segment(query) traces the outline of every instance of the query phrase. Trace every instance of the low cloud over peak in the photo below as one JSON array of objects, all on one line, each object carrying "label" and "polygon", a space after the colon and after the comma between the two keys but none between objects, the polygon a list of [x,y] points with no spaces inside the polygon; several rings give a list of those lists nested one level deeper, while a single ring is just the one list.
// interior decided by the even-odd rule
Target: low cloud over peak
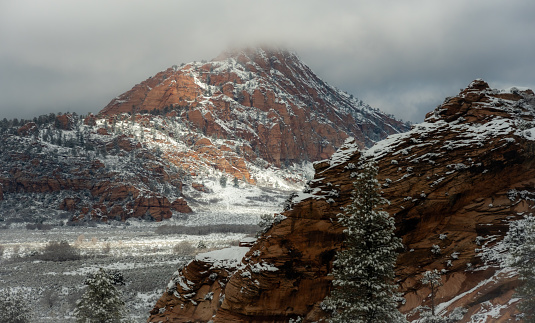
[{"label": "low cloud over peak", "polygon": [[49,112],[72,111],[83,113],[98,111],[114,97],[157,72],[173,65],[196,60],[210,60],[227,48],[268,44],[293,50],[325,81],[358,97],[373,106],[403,119],[418,122],[446,96],[454,95],[475,78],[482,77],[494,87],[518,85],[535,88],[534,74],[535,36],[531,31],[535,29],[535,3],[525,0],[514,0],[506,3],[495,1],[463,1],[431,2],[422,0],[361,2],[343,1],[328,3],[321,1],[274,1],[251,4],[247,1],[120,1],[112,3],[98,0],[86,3],[54,0],[45,2],[34,1],[5,1],[0,6],[0,109],[2,118],[28,118]]}]

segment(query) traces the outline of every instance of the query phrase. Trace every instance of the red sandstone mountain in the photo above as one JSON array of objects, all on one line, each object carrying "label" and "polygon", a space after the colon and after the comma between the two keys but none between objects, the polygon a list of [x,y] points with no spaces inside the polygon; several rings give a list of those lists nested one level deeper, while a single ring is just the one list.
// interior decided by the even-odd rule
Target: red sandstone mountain
[{"label": "red sandstone mountain", "polygon": [[[96,116],[90,115],[82,119],[72,114],[42,116],[24,124],[2,125],[0,145],[4,153],[0,167],[0,201],[5,194],[13,204],[22,199],[29,205],[39,197],[36,207],[44,206],[70,212],[74,220],[87,219],[98,220],[140,218],[159,220],[171,217],[174,212],[192,212],[182,192],[183,184],[205,193],[196,183],[208,176],[227,176],[249,184],[270,185],[274,183],[261,183],[257,177],[267,170],[293,186],[305,183],[301,164],[327,158],[350,136],[356,137],[361,147],[408,128],[405,124],[324,83],[294,54],[285,51],[253,49],[224,54],[208,63],[194,63],[168,69],[155,75],[115,99]],[[30,198],[23,194],[39,194]]]},{"label": "red sandstone mountain", "polygon": [[327,158],[350,136],[355,137],[361,147],[368,146],[390,134],[406,131],[406,125],[367,105],[350,95],[330,86],[317,77],[295,54],[282,50],[266,50],[259,48],[224,53],[210,62],[195,62],[179,67],[175,66],[159,73],[134,87],[113,100],[101,111],[102,115],[112,116],[117,114],[145,111],[172,111],[206,136],[220,138],[244,140],[252,158],[259,157],[278,167],[282,164],[299,163],[305,160],[315,161]]},{"label": "red sandstone mountain", "polygon": [[315,322],[325,317],[320,304],[331,288],[331,267],[335,252],[341,248],[343,239],[342,228],[337,224],[336,215],[350,202],[352,186],[351,173],[357,171],[358,164],[365,160],[375,160],[379,167],[379,179],[385,196],[391,203],[386,210],[396,218],[397,232],[406,247],[397,261],[396,279],[407,302],[399,308],[411,320],[418,319],[417,307],[430,304],[428,288],[420,283],[422,272],[434,269],[442,271],[443,285],[437,291],[438,311],[444,316],[458,306],[468,311],[460,322],[469,322],[477,314],[480,322],[513,322],[517,300],[511,296],[519,283],[513,270],[482,259],[482,254],[493,250],[508,230],[508,223],[528,214],[535,205],[535,154],[535,98],[531,90],[504,92],[490,89],[487,83],[477,79],[455,97],[449,98],[409,132],[389,137],[363,153],[359,152],[359,143],[349,141],[329,159],[315,164],[316,175],[305,191],[293,199],[293,207],[247,251],[242,249],[244,257],[226,264],[215,254],[198,257],[177,272],[151,313],[149,322],[284,322],[301,317],[306,322]]}]

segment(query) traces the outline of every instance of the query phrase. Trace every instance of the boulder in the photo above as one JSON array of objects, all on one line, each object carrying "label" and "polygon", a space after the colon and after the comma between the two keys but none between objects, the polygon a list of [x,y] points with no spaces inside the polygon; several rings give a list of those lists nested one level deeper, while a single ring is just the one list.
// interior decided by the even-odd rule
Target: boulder
[{"label": "boulder", "polygon": [[176,211],[182,213],[191,213],[194,211],[188,205],[186,200],[183,198],[179,198],[177,199],[171,203],[171,208]]}]

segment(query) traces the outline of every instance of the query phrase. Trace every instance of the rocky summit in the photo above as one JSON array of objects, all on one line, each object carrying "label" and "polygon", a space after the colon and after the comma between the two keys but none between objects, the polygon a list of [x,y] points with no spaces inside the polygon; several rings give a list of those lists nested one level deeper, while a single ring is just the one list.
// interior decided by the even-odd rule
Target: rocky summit
[{"label": "rocky summit", "polygon": [[360,100],[327,84],[317,76],[292,52],[276,49],[253,48],[226,52],[209,62],[195,62],[172,67],[155,75],[114,99],[100,113],[104,115],[113,115],[146,111],[173,111],[206,136],[242,140],[245,144],[244,148],[251,158],[259,157],[278,167],[285,164],[326,159],[350,136],[355,137],[361,147],[368,146],[390,134],[406,131],[407,125],[371,107]]},{"label": "rocky summit", "polygon": [[508,248],[502,244],[510,224],[530,214],[535,206],[535,97],[531,90],[493,90],[483,80],[476,80],[454,97],[448,98],[426,117],[425,121],[405,133],[393,135],[363,152],[358,141],[349,139],[330,159],[314,163],[315,176],[300,194],[293,195],[287,202],[285,211],[275,217],[273,225],[250,247],[238,247],[215,254],[202,254],[177,271],[151,313],[149,322],[285,322],[300,318],[305,322],[321,321],[326,315],[320,304],[330,291],[332,263],[336,252],[343,244],[343,229],[337,222],[337,213],[351,201],[352,178],[361,163],[374,160],[378,165],[383,196],[391,202],[385,209],[396,219],[396,234],[402,238],[404,246],[396,264],[396,281],[405,301],[400,303],[400,309],[411,322],[419,319],[421,306],[430,306],[430,288],[420,282],[424,271],[437,269],[440,273],[442,285],[438,289],[435,299],[437,313],[445,317],[455,312],[460,322],[470,322],[475,317],[478,322],[514,322],[518,299],[512,296],[519,283],[515,270],[503,264],[500,257]]}]

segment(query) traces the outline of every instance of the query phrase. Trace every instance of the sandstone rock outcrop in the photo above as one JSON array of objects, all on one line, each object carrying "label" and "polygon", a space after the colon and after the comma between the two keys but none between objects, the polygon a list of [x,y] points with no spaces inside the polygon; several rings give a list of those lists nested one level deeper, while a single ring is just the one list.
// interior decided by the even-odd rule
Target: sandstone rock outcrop
[{"label": "sandstone rock outcrop", "polygon": [[[396,280],[406,301],[399,309],[412,321],[419,317],[418,307],[430,304],[429,289],[420,283],[423,271],[435,269],[441,271],[443,286],[439,287],[436,298],[440,315],[445,315],[458,306],[468,310],[460,322],[470,322],[470,316],[478,315],[480,322],[514,322],[516,300],[512,297],[515,287],[519,284],[514,271],[496,263],[483,261],[482,254],[496,245],[506,234],[509,222],[528,214],[535,205],[535,147],[535,99],[531,91],[504,92],[493,90],[483,80],[476,80],[454,98],[449,98],[409,132],[392,136],[360,154],[358,142],[348,142],[329,159],[315,164],[316,175],[304,192],[292,197],[291,208],[250,249],[237,267],[227,270],[224,283],[202,276],[212,263],[195,261],[181,269],[168,287],[173,291],[179,281],[188,280],[188,298],[183,298],[183,292],[164,294],[151,313],[150,322],[168,321],[173,322],[284,322],[301,317],[306,323],[321,320],[326,316],[319,305],[331,288],[331,267],[335,254],[343,245],[343,230],[336,221],[340,208],[351,202],[352,172],[358,172],[359,163],[372,160],[377,162],[383,194],[391,203],[386,209],[396,219],[397,235],[402,237],[405,249],[397,260]],[[208,299],[212,296],[220,301],[215,304]]]},{"label": "sandstone rock outcrop", "polygon": [[58,129],[67,130],[72,130],[74,121],[73,120],[73,116],[69,114],[65,114],[61,115],[57,115],[55,124]]},{"label": "sandstone rock outcrop", "polygon": [[171,203],[171,208],[176,211],[182,213],[191,213],[192,211],[192,209],[188,206],[187,201],[183,198],[179,198]]},{"label": "sandstone rock outcrop", "polygon": [[194,189],[200,192],[209,193],[210,191],[209,189],[202,184],[201,183],[197,183],[193,182],[192,185],[193,189]]},{"label": "sandstone rock outcrop", "polygon": [[33,122],[29,122],[18,129],[17,132],[20,136],[28,136],[35,133],[36,132],[38,128],[36,124]]},{"label": "sandstone rock outcrop", "polygon": [[244,156],[249,162],[259,157],[278,167],[292,162],[299,163],[305,160],[315,161],[327,158],[350,136],[354,136],[361,147],[368,146],[390,134],[408,130],[405,124],[324,83],[293,53],[281,50],[247,49],[245,50],[225,53],[210,62],[188,64],[184,66],[170,68],[155,75],[114,99],[101,111],[101,115],[112,116],[122,113],[137,113],[145,111],[176,115],[206,136],[244,140],[250,153]]}]

